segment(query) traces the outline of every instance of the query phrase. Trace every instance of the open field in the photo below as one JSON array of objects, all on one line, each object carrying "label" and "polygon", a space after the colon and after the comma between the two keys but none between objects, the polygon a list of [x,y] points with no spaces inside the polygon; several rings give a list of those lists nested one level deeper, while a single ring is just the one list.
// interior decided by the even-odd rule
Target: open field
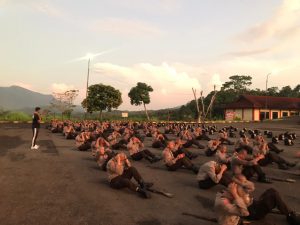
[{"label": "open field", "polygon": [[[133,162],[134,166],[138,168],[145,180],[154,182],[155,186],[167,190],[176,196],[171,199],[153,194],[151,199],[143,199],[127,190],[117,191],[109,188],[105,172],[99,170],[90,152],[80,152],[75,149],[75,142],[71,140],[65,140],[60,134],[53,134],[42,128],[37,142],[42,146],[38,151],[29,150],[32,132],[31,134],[30,124],[0,124],[0,131],[0,218],[1,224],[10,225],[25,225],[46,224],[57,225],[64,224],[68,225],[87,224],[92,225],[97,224],[110,225],[163,225],[167,224],[171,225],[214,224],[209,222],[181,215],[185,212],[213,217],[213,203],[216,192],[222,189],[221,185],[208,190],[199,190],[196,180],[196,176],[189,171],[181,170],[174,172],[168,172],[161,161],[151,165],[147,161]],[[297,179],[295,184],[276,182],[269,184],[256,183],[255,197],[259,195],[267,188],[273,187],[280,191],[284,198],[295,210],[300,211],[300,180],[298,176],[287,174],[296,170],[285,171],[279,170],[273,165],[263,169],[269,175]],[[270,130],[277,134],[284,131],[294,131],[298,136],[293,147],[286,147],[281,142],[280,147],[286,149],[281,155],[290,160],[300,148],[300,127],[299,120],[258,123],[235,123],[231,125],[239,128],[246,127],[254,129]],[[282,225],[286,224],[284,217],[279,215],[269,215],[265,220],[254,224],[271,224]],[[201,155],[193,161],[198,166],[212,158],[204,156],[203,150],[191,148],[193,152]],[[158,155],[162,151],[149,148],[151,138],[146,138],[145,146]],[[219,129],[227,124],[218,124]],[[231,151],[233,146],[228,146]],[[207,144],[204,140],[201,144]]]}]

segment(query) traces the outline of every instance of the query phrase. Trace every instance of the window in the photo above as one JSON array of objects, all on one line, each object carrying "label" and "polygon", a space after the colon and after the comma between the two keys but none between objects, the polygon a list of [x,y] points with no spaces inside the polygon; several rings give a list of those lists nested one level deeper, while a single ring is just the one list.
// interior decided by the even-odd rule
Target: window
[{"label": "window", "polygon": [[260,120],[269,119],[270,114],[268,113],[270,112],[260,112]]},{"label": "window", "polygon": [[288,116],[288,112],[282,112],[282,117],[287,117]]},{"label": "window", "polygon": [[278,114],[280,113],[276,112],[272,112],[272,119],[278,119]]}]

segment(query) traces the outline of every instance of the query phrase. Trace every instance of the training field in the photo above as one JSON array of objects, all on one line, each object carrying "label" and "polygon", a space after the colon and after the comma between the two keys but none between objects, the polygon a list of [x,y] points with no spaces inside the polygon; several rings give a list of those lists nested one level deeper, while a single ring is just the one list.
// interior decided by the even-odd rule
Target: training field
[{"label": "training field", "polygon": [[[47,130],[41,127],[38,143],[42,147],[38,150],[29,150],[32,132],[29,124],[0,124],[0,224],[7,225],[33,225],[37,224],[46,225],[75,225],[79,224],[104,225],[168,225],[216,224],[182,215],[183,212],[213,217],[213,202],[217,191],[222,189],[222,186],[217,186],[209,190],[199,190],[196,180],[196,175],[186,170],[180,170],[176,172],[168,172],[161,161],[151,164],[147,161],[131,162],[139,170],[146,181],[155,182],[155,187],[164,189],[174,194],[175,198],[168,198],[153,193],[151,199],[143,199],[127,190],[114,190],[109,188],[105,172],[99,170],[90,152],[80,152],[75,150],[75,140],[65,140],[61,134],[52,134]],[[274,187],[281,193],[285,201],[296,210],[300,212],[300,177],[289,173],[296,173],[296,169],[285,171],[279,170],[275,164],[264,168],[265,174],[285,178],[292,178],[297,180],[294,184],[274,181],[274,184],[266,184],[256,183],[255,197],[259,195],[267,188]],[[293,147],[285,147],[282,142],[278,145],[286,150],[280,154],[285,158],[295,161],[293,157],[300,148],[300,119],[274,122],[254,123],[235,123],[231,125],[240,128],[248,128],[273,131],[274,135],[286,131],[295,132],[298,136]],[[273,224],[280,225],[287,224],[283,216],[271,214],[265,220],[255,224]],[[206,157],[203,150],[191,148],[191,152],[198,153],[199,157],[193,160],[197,167],[213,158]],[[146,138],[145,147],[152,150],[156,154],[161,154],[161,151],[150,148],[151,138]],[[217,124],[219,129],[227,124]],[[228,146],[230,152],[234,146]],[[206,145],[206,140],[200,142]]]}]

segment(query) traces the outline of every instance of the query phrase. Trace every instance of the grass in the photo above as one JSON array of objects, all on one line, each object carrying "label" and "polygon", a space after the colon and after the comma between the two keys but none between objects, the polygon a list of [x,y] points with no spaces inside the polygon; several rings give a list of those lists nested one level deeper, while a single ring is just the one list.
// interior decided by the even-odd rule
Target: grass
[{"label": "grass", "polygon": [[31,116],[23,112],[3,112],[1,113],[0,114],[0,121],[18,121],[25,122],[30,121],[32,120]]}]

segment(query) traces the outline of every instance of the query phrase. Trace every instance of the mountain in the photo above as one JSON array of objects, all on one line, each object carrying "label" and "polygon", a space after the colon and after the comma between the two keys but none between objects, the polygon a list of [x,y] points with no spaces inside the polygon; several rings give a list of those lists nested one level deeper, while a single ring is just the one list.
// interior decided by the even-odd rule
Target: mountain
[{"label": "mountain", "polygon": [[47,95],[36,92],[17,86],[12,86],[10,87],[0,87],[0,108],[7,110],[13,110],[28,111],[32,111],[33,108],[37,106],[41,106],[42,107],[48,105],[52,99],[52,95]]}]

